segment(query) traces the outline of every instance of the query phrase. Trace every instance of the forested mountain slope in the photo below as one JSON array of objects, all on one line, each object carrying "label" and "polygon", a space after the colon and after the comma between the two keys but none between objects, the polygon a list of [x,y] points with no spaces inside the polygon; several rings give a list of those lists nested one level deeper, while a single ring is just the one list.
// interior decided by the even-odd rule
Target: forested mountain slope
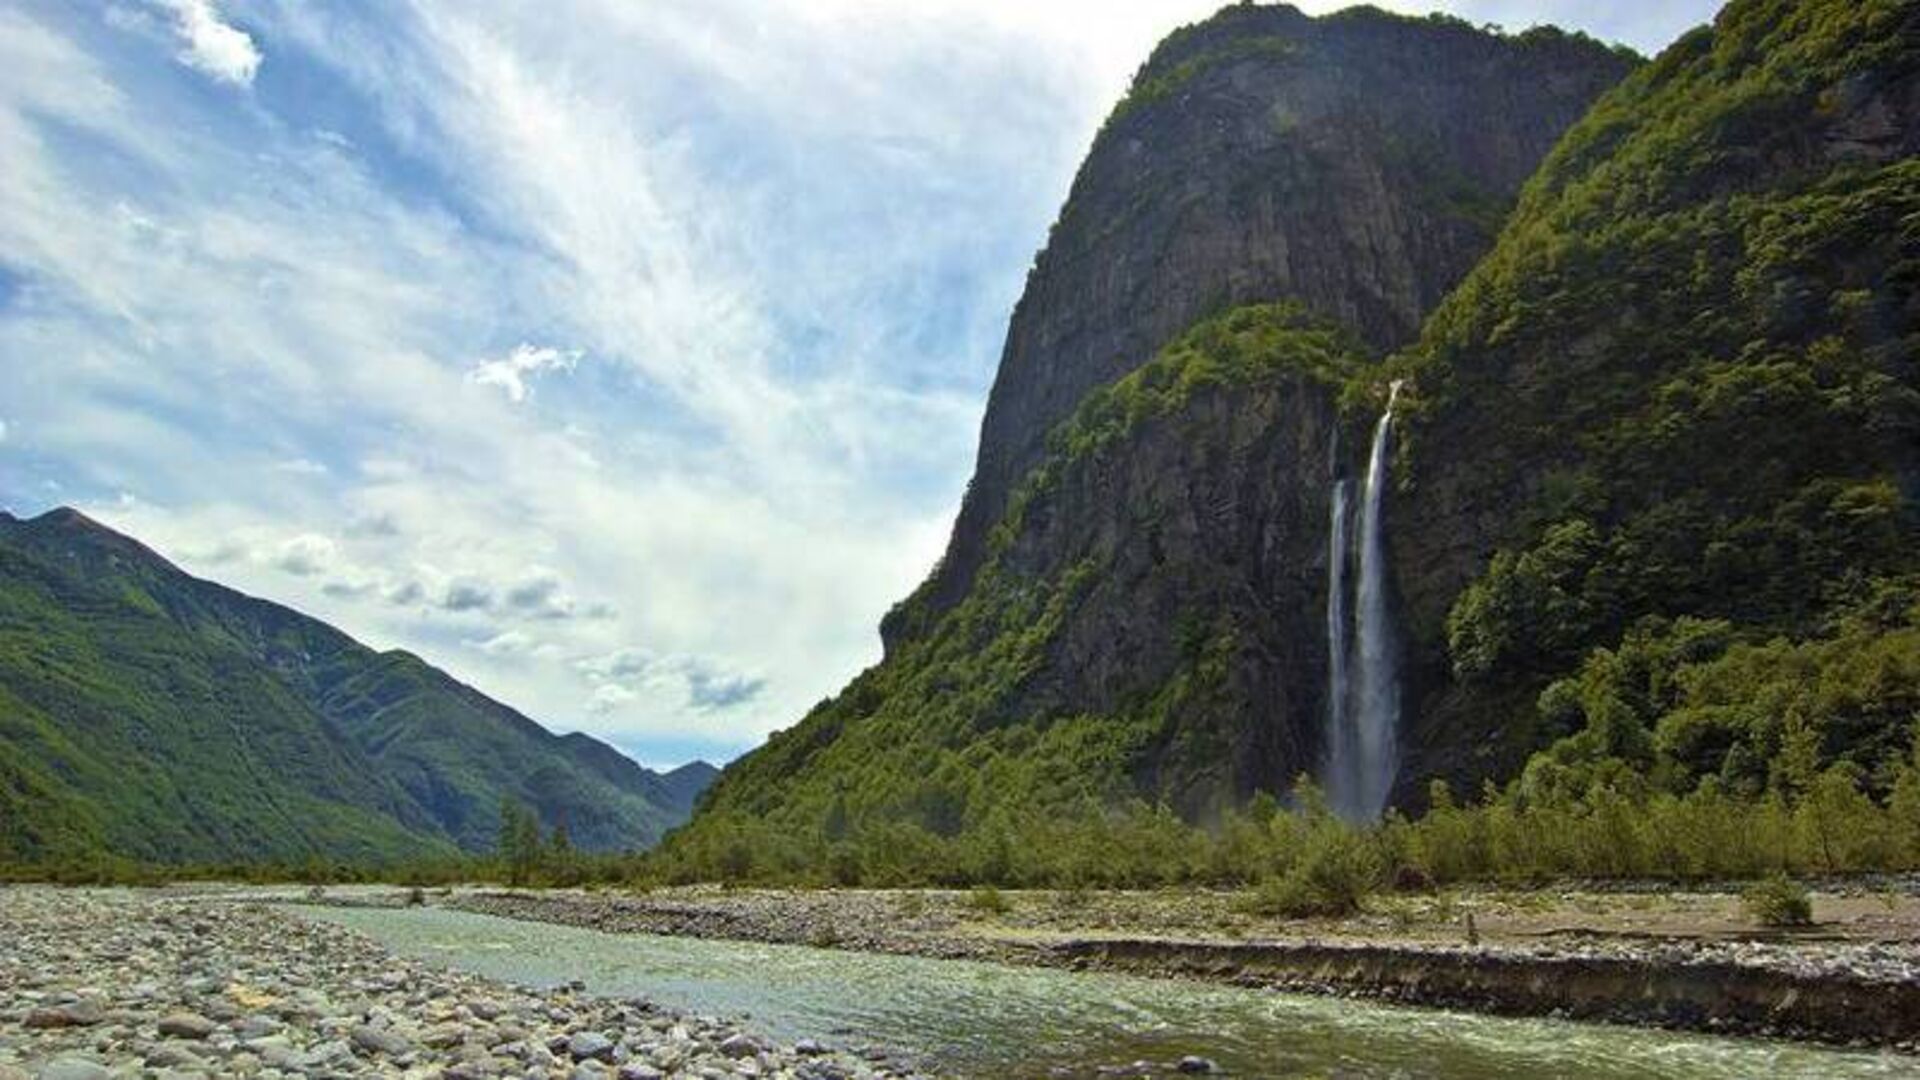
[{"label": "forested mountain slope", "polygon": [[490,849],[504,798],[523,801],[551,827],[564,822],[576,845],[592,851],[645,847],[689,811],[685,779],[672,783],[583,734],[560,737],[404,652],[376,653],[317,620],[185,574],[148,549],[68,509],[32,519],[0,518],[0,862],[56,859],[99,851],[157,861],[346,859],[382,860]]}]

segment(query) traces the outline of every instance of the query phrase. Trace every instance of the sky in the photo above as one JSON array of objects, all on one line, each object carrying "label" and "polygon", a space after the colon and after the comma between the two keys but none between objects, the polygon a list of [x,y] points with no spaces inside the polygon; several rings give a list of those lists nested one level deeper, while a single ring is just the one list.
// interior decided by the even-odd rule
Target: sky
[{"label": "sky", "polygon": [[[1093,133],[1155,41],[1218,3],[1034,0],[538,0],[0,0],[0,505],[23,517],[68,504],[143,540],[189,571],[319,616],[377,648],[407,648],[557,730],[592,732],[652,766],[731,758],[787,725],[879,656],[876,622],[937,560],[971,469],[978,425],[1013,301]],[[1652,53],[1713,13],[1710,0],[1464,0],[1379,4],[1519,28],[1556,22]]]}]

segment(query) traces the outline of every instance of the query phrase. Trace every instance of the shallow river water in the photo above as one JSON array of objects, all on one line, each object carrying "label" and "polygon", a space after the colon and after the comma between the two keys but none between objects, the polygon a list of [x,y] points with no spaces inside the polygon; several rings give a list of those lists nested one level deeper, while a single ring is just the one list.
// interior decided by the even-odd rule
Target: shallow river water
[{"label": "shallow river water", "polygon": [[1599,1025],[1493,1018],[1184,982],[783,946],[607,933],[437,909],[301,908],[298,913],[355,928],[402,954],[508,981],[545,986],[580,979],[594,994],[640,996],[697,1013],[751,1017],[755,1027],[788,1041],[808,1035],[833,1045],[877,1044],[912,1054],[939,1075],[984,1078],[1044,1077],[1056,1065],[1085,1070],[1143,1059],[1165,1062],[1186,1054],[1204,1054],[1238,1077],[1514,1078],[1910,1077],[1920,1074],[1920,1060],[1899,1055],[1843,1052],[1774,1042],[1690,1036]]}]

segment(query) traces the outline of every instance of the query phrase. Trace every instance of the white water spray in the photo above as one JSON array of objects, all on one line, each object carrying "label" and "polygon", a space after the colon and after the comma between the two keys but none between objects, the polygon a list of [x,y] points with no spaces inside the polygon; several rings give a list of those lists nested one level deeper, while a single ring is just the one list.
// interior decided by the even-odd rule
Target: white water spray
[{"label": "white water spray", "polygon": [[1331,797],[1354,787],[1354,748],[1349,717],[1351,698],[1349,675],[1350,625],[1347,604],[1347,572],[1351,551],[1350,521],[1351,481],[1339,478],[1331,486],[1326,615],[1328,672],[1325,726],[1326,738],[1326,775],[1324,783]]},{"label": "white water spray", "polygon": [[1333,545],[1329,575],[1330,726],[1327,785],[1330,806],[1349,821],[1378,820],[1388,803],[1398,766],[1397,728],[1400,710],[1397,653],[1386,586],[1387,561],[1382,506],[1386,488],[1394,410],[1401,383],[1392,383],[1387,408],[1376,424],[1357,525],[1358,580],[1352,645],[1346,641],[1344,580],[1347,551],[1344,484],[1336,484]]}]

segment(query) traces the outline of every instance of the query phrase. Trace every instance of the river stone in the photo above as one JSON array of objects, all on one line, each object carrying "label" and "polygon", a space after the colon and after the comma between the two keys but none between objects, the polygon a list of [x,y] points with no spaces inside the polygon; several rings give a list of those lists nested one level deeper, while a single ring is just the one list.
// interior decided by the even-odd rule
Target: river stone
[{"label": "river stone", "polygon": [[412,1044],[409,1040],[390,1030],[363,1024],[354,1027],[351,1032],[351,1038],[354,1045],[365,1051],[397,1057],[407,1054],[412,1050]]},{"label": "river stone", "polygon": [[112,1072],[104,1066],[89,1059],[71,1057],[57,1059],[41,1067],[37,1075],[38,1080],[112,1080]]},{"label": "river stone", "polygon": [[257,1054],[265,1065],[278,1069],[295,1069],[303,1059],[287,1040],[284,1036],[269,1036],[249,1044],[250,1052]]},{"label": "river stone", "polygon": [[758,1053],[759,1047],[755,1040],[743,1033],[736,1033],[723,1040],[718,1047],[719,1051],[728,1057],[737,1059],[750,1057]]},{"label": "river stone", "polygon": [[443,1049],[459,1045],[467,1041],[469,1032],[467,1028],[457,1022],[444,1022],[429,1028],[420,1035],[420,1042],[429,1048]]},{"label": "river stone", "polygon": [[606,1036],[597,1032],[586,1031],[575,1033],[566,1043],[566,1050],[577,1062],[590,1059],[600,1061],[611,1061],[614,1053],[614,1043]]},{"label": "river stone", "polygon": [[298,1058],[294,1064],[296,1068],[313,1071],[324,1071],[330,1066],[352,1060],[352,1050],[345,1041],[333,1040],[321,1044],[312,1048]]},{"label": "river stone", "polygon": [[619,1069],[618,1076],[619,1080],[663,1080],[666,1074],[649,1064],[642,1062],[630,1062]]},{"label": "river stone", "polygon": [[163,1017],[158,1023],[157,1028],[160,1036],[193,1040],[205,1040],[216,1030],[217,1025],[205,1017],[189,1012],[176,1012]]},{"label": "river stone", "polygon": [[817,1041],[811,1038],[802,1038],[795,1043],[793,1047],[794,1052],[803,1056],[816,1056],[828,1053],[827,1048]]},{"label": "river stone", "polygon": [[1178,1072],[1185,1074],[1209,1074],[1217,1071],[1217,1064],[1208,1058],[1188,1054],[1180,1059],[1176,1067]]},{"label": "river stone", "polygon": [[204,1064],[203,1060],[189,1049],[176,1043],[157,1045],[145,1055],[145,1061],[148,1067],[166,1069],[193,1068]]},{"label": "river stone", "polygon": [[283,1029],[285,1024],[271,1016],[263,1014],[254,1014],[244,1018],[235,1027],[235,1034],[243,1040],[256,1039],[275,1034]]},{"label": "river stone", "polygon": [[83,999],[77,1001],[47,1008],[34,1009],[27,1014],[24,1023],[26,1027],[33,1029],[52,1029],[95,1025],[104,1018],[104,1010],[97,1001]]},{"label": "river stone", "polygon": [[497,1026],[488,1032],[482,1032],[483,1041],[490,1041],[489,1045],[497,1046],[508,1043],[524,1042],[529,1034],[525,1028],[517,1024],[511,1023],[506,1023]]}]

